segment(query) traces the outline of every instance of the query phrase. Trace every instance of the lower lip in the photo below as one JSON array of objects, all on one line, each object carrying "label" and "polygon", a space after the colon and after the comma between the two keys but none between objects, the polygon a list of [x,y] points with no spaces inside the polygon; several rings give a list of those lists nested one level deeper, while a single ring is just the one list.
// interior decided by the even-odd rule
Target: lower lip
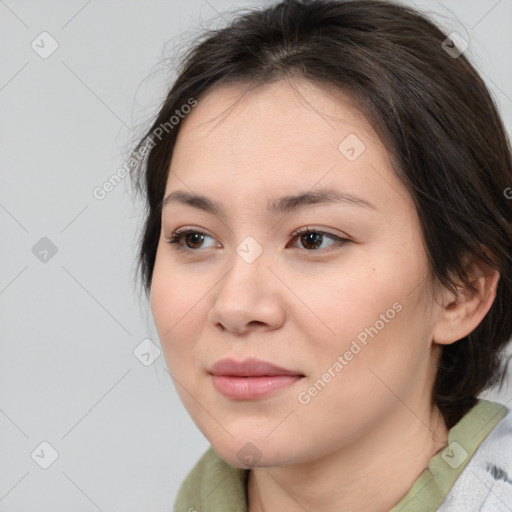
[{"label": "lower lip", "polygon": [[218,391],[229,398],[243,400],[257,399],[267,396],[280,389],[286,388],[302,378],[302,376],[292,376],[288,375],[274,376],[243,377],[212,375],[214,385]]}]

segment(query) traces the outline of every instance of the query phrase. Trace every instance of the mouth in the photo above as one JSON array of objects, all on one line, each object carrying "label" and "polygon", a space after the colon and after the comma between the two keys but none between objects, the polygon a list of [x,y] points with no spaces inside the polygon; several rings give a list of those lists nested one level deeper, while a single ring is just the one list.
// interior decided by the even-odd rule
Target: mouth
[{"label": "mouth", "polygon": [[253,400],[265,397],[291,385],[303,378],[304,374],[297,371],[283,368],[261,360],[251,359],[239,362],[232,359],[222,359],[214,364],[209,370],[214,386],[218,392],[229,398],[237,400]]}]

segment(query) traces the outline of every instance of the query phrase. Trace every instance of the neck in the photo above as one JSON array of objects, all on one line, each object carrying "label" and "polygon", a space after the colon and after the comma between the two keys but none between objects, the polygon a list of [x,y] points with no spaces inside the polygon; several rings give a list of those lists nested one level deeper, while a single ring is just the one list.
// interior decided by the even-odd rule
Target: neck
[{"label": "neck", "polygon": [[423,413],[410,410],[401,403],[396,411],[371,431],[349,445],[341,448],[321,458],[298,465],[282,467],[256,468],[250,471],[247,488],[249,506],[247,512],[270,512],[274,510],[324,512],[335,510],[349,510],[353,512],[387,512],[400,501],[423,471],[427,468],[432,457],[444,447],[448,438],[448,430],[441,414],[437,408],[427,407]]}]

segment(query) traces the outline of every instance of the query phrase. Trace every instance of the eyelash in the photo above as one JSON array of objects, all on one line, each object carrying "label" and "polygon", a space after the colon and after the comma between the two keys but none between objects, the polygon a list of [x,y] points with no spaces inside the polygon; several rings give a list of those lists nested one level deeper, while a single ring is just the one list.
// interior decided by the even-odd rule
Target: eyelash
[{"label": "eyelash", "polygon": [[[201,231],[185,228],[183,228],[172,233],[171,237],[165,240],[168,244],[172,245],[175,250],[190,252],[196,252],[200,249],[193,249],[183,246],[182,241],[188,234],[197,234],[206,236],[212,238],[208,234]],[[330,238],[336,242],[331,248],[335,246],[341,247],[352,241],[350,240],[333,234],[318,230],[310,230],[308,226],[305,228],[301,228],[295,231],[291,236],[293,240],[304,234],[313,233],[322,235],[324,237]],[[311,249],[299,248],[299,250],[306,252],[315,252],[323,250],[321,249]],[[331,250],[328,247],[327,250]]]}]

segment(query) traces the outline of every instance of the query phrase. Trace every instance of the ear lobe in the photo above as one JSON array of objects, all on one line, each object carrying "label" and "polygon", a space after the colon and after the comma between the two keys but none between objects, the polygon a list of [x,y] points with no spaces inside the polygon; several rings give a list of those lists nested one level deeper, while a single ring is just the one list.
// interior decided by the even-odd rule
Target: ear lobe
[{"label": "ear lobe", "polygon": [[455,294],[444,287],[441,296],[442,301],[439,307],[438,319],[434,327],[432,337],[434,342],[440,344],[451,344],[465,337],[477,327],[490,309],[494,301],[500,275],[498,271],[481,260],[471,262],[468,275],[472,284],[476,289],[476,293],[462,284],[458,285]]}]

